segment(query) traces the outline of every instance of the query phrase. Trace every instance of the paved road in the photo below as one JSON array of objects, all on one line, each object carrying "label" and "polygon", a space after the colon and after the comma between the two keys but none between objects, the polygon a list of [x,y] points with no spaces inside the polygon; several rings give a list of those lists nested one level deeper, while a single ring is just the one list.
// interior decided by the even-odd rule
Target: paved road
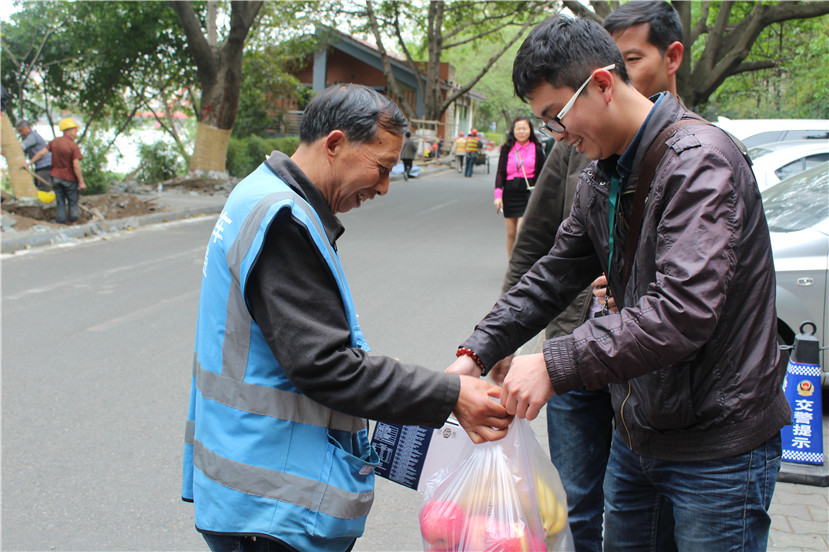
[{"label": "paved road", "polygon": [[[192,507],[179,501],[182,432],[187,400],[197,297],[203,248],[214,219],[204,218],[125,233],[101,240],[2,258],[2,550],[205,550],[204,543],[193,530]],[[347,231],[338,244],[364,330],[374,351],[441,370],[452,360],[452,352],[496,299],[506,264],[502,221],[491,210],[491,176],[479,174],[469,180],[449,173],[393,185],[391,193],[343,216]],[[772,543],[777,550],[826,550],[826,490],[780,483],[775,499]],[[365,536],[354,549],[359,552],[421,549],[416,521],[420,495],[381,479]],[[542,443],[546,441],[543,414],[533,425]]]}]

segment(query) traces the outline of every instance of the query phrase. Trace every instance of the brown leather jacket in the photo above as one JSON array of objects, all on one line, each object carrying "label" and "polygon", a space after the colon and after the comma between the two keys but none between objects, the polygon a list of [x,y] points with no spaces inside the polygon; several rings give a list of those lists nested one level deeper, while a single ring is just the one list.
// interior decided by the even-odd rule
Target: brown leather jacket
[{"label": "brown leather jacket", "polygon": [[583,386],[594,390],[610,383],[618,433],[635,453],[667,460],[706,460],[731,456],[751,450],[775,435],[792,416],[782,388],[785,369],[776,342],[775,279],[769,234],[757,185],[748,163],[732,140],[720,129],[703,123],[682,129],[667,141],[669,148],[658,167],[648,197],[632,273],[626,289],[619,290],[630,206],[643,156],[660,131],[680,118],[697,118],[667,94],[655,108],[644,129],[625,188],[615,238],[619,248],[608,270],[608,181],[601,162],[593,163],[581,176],[572,211],[559,230],[553,248],[493,308],[462,346],[471,348],[490,367],[542,329],[556,315],[600,272],[606,272],[621,312],[589,320],[570,335],[547,340],[542,349],[551,381],[558,394]]}]

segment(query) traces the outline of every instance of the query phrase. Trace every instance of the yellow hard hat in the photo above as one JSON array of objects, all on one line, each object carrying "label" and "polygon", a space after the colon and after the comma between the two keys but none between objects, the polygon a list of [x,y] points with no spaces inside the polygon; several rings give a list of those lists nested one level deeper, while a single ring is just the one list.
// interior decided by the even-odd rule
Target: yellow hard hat
[{"label": "yellow hard hat", "polygon": [[47,192],[40,190],[37,191],[37,196],[39,200],[45,203],[50,203],[55,200],[55,192]]},{"label": "yellow hard hat", "polygon": [[59,123],[59,128],[62,132],[70,129],[79,127],[77,123],[71,118],[63,118]]}]

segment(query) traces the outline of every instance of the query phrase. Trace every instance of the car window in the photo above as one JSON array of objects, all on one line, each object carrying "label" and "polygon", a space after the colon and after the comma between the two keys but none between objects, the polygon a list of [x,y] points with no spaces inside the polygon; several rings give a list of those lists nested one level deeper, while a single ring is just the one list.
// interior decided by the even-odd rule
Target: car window
[{"label": "car window", "polygon": [[825,130],[788,130],[783,140],[788,141],[793,140],[816,139],[829,139],[829,131]]},{"label": "car window", "polygon": [[748,137],[742,140],[743,144],[748,148],[779,141],[782,134],[780,131],[769,131],[767,132],[762,132]]},{"label": "car window", "polygon": [[791,232],[803,230],[813,226],[829,217],[829,163],[825,163],[814,168],[787,179],[768,189],[762,194],[765,213],[771,231],[780,232]]},{"label": "car window", "polygon": [[757,146],[751,148],[747,150],[748,155],[751,160],[755,160],[760,157],[773,151],[773,150],[766,147],[761,146]]},{"label": "car window", "polygon": [[781,180],[797,174],[801,172],[805,169],[805,157],[791,162],[781,167],[774,171],[775,175]]},{"label": "car window", "polygon": [[817,166],[828,161],[829,161],[829,153],[820,153],[818,154],[810,155],[805,158],[805,165],[804,169],[809,169]]}]

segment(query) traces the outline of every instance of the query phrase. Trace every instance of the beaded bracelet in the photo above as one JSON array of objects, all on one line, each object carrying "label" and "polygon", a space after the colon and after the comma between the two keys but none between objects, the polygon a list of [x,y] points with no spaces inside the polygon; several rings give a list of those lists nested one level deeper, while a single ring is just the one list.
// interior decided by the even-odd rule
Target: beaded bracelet
[{"label": "beaded bracelet", "polygon": [[457,349],[456,357],[469,356],[474,361],[476,365],[481,371],[481,376],[486,376],[486,368],[484,364],[475,352],[467,348],[461,347]]}]

